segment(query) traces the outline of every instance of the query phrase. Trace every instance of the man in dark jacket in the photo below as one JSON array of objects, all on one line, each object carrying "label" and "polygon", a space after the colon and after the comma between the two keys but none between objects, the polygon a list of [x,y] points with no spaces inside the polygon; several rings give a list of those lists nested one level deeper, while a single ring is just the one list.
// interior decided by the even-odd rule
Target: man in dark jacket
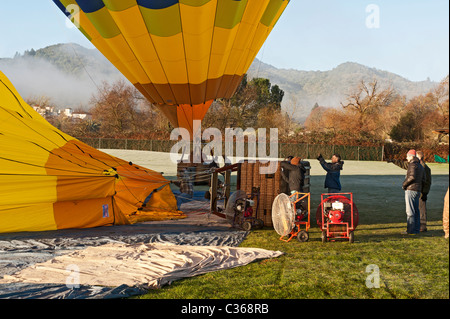
[{"label": "man in dark jacket", "polygon": [[[281,168],[281,173],[280,190],[281,192],[287,194],[285,195],[290,195],[289,184],[289,170]],[[293,156],[289,156],[282,161],[286,161],[290,163],[293,158]]]},{"label": "man in dark jacket", "polygon": [[415,150],[410,150],[407,154],[408,167],[405,179],[401,187],[405,190],[405,197],[407,221],[407,230],[404,234],[416,234],[420,233],[420,220],[419,199],[422,191],[422,187],[425,178],[424,173],[424,169],[420,163],[419,159],[416,156]]},{"label": "man in dark jacket", "polygon": [[324,159],[321,153],[318,158],[317,158],[325,171],[327,172],[325,180],[324,188],[328,188],[328,193],[339,193],[341,190],[340,176],[340,172],[343,168],[344,161],[342,161],[339,154],[333,154],[331,159],[331,163],[327,163]]},{"label": "man in dark jacket", "polygon": [[289,191],[288,196],[294,192],[302,192],[303,180],[304,172],[301,170],[305,170],[301,164],[301,159],[298,157],[293,157],[289,163],[289,161],[281,161],[280,165],[282,169],[282,177],[284,181],[288,183],[288,187]]},{"label": "man in dark jacket", "polygon": [[432,181],[431,173],[431,169],[427,166],[425,161],[423,151],[417,151],[416,153],[419,160],[424,169],[424,182],[422,186],[422,190],[421,195],[419,200],[420,220],[420,232],[427,232],[427,209],[426,204],[427,200],[427,196],[430,190]]}]

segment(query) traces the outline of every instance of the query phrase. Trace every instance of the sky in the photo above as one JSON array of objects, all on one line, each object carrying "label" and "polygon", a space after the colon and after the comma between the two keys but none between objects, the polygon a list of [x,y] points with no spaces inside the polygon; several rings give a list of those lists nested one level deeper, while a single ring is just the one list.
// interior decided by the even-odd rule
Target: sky
[{"label": "sky", "polygon": [[[325,71],[330,70],[345,62],[355,62],[371,67],[395,73],[413,81],[422,81],[428,78],[433,81],[441,81],[449,72],[449,0],[320,0],[316,1],[300,0],[291,0],[288,6],[257,56],[263,62],[279,68],[309,71]],[[32,48],[37,49],[59,43],[77,43],[88,48],[94,48],[75,27],[70,27],[65,16],[51,0],[0,0],[0,58],[13,57],[16,52],[22,53]]]}]

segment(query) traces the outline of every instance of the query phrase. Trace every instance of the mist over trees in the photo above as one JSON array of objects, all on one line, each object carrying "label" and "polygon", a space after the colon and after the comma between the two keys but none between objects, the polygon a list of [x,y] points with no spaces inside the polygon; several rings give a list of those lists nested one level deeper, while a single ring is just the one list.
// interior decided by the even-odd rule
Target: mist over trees
[{"label": "mist over trees", "polygon": [[[168,139],[173,128],[166,117],[153,105],[147,101],[135,87],[120,80],[112,83],[103,82],[91,99],[89,112],[92,117],[89,121],[68,119],[63,112],[58,116],[47,118],[52,124],[69,134],[81,137],[129,138],[144,139]],[[268,79],[257,78],[250,81],[245,77],[232,99],[219,99],[213,103],[203,121],[201,126],[219,128],[223,134],[227,127],[246,129],[250,127],[256,128],[261,127],[271,128],[276,127],[284,132],[285,122],[289,120],[281,109],[281,104],[284,93],[277,85],[272,85]],[[39,105],[43,107],[51,105],[49,99],[40,98],[27,100],[33,105]],[[40,103],[41,99],[45,104]]]},{"label": "mist over trees", "polygon": [[[236,93],[231,99],[218,99],[211,106],[202,123],[202,128],[213,127],[218,128],[223,134],[227,127],[236,128],[278,128],[280,142],[344,145],[382,145],[388,140],[395,142],[421,142],[431,144],[441,142],[433,131],[440,128],[449,128],[449,85],[448,76],[437,86],[427,93],[409,99],[399,94],[390,86],[382,86],[377,79],[367,82],[363,80],[352,89],[340,107],[332,108],[323,107],[316,103],[303,125],[295,121],[281,108],[284,92],[276,85],[272,85],[268,79],[256,78],[249,81],[245,76]],[[63,115],[49,120],[55,125],[70,134],[78,136],[150,139],[168,139],[173,128],[167,119],[156,107],[151,104],[131,85],[124,81],[117,81],[111,84],[104,82],[90,100],[92,119],[88,121],[75,121],[66,119]],[[49,99],[42,97],[29,101],[35,104],[42,102],[50,105]]]},{"label": "mist over trees", "polygon": [[[280,142],[294,143],[359,145],[364,146],[385,144],[389,141],[406,145],[420,144],[430,146],[448,142],[448,136],[434,134],[434,130],[449,127],[448,76],[439,83],[429,81],[413,82],[391,73],[353,63],[344,63],[329,71],[303,71],[278,69],[256,60],[232,99],[217,99],[211,106],[202,123],[202,128],[215,127],[224,132],[226,127],[238,128],[278,128]],[[61,111],[58,116],[52,111],[44,112],[47,119],[57,127],[76,137],[97,137],[151,139],[168,139],[173,128],[167,119],[156,107],[152,105],[98,52],[71,44],[61,44],[37,50],[29,50],[10,59],[0,59],[0,67],[12,80],[22,95],[28,98],[29,104],[50,110],[57,109]],[[64,108],[72,108],[74,112],[90,112],[89,118],[83,120],[64,116]]]}]

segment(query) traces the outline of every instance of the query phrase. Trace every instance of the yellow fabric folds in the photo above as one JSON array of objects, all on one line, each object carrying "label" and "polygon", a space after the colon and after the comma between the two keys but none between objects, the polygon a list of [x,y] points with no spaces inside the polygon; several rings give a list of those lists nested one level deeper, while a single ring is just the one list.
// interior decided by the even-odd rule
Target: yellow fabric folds
[{"label": "yellow fabric folds", "polygon": [[177,209],[173,194],[168,186],[169,182],[161,174],[128,162],[99,151],[66,134],[52,126],[23,100],[6,76],[0,71],[0,232],[37,231],[71,228],[85,228],[117,224],[126,224],[134,222],[132,216],[140,209],[147,198],[154,190],[163,188],[164,192],[158,194],[158,199],[152,198],[152,202],[159,203],[158,219],[173,218],[173,215],[183,216]]}]

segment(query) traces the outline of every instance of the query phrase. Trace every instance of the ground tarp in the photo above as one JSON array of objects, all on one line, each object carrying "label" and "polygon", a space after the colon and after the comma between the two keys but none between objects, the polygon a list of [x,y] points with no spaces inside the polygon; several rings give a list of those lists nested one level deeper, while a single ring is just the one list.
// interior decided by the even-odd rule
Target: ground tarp
[{"label": "ground tarp", "polygon": [[221,246],[203,246],[177,245],[169,243],[129,244],[112,243],[96,247],[90,247],[57,257],[45,262],[36,264],[24,269],[13,275],[6,275],[0,283],[45,283],[65,285],[76,288],[77,285],[108,287],[118,287],[124,285],[131,287],[138,286],[149,289],[159,288],[176,280],[223,269],[228,269],[248,264],[256,260],[277,257],[283,253],[254,248],[245,248]]},{"label": "ground tarp", "polygon": [[[0,299],[96,299],[123,298],[147,293],[148,289],[159,287],[178,279],[198,275],[206,272],[240,266],[259,259],[279,256],[282,253],[250,248],[238,248],[249,232],[232,229],[225,219],[199,212],[195,209],[196,205],[185,203],[183,207],[188,218],[177,220],[170,220],[99,228],[26,233],[0,234]],[[82,263],[84,257],[103,256],[95,262]],[[76,274],[77,266],[80,271],[79,288],[74,287]],[[60,276],[58,280],[46,278],[51,275]],[[111,278],[105,277],[107,273],[115,275]],[[114,266],[117,272],[109,269]],[[103,278],[101,283],[96,277]],[[82,277],[85,272],[90,275]],[[123,278],[123,282],[116,279]]]},{"label": "ground tarp", "polygon": [[276,257],[283,253],[254,248],[238,248],[249,232],[233,229],[226,219],[208,213],[209,203],[203,196],[204,192],[195,192],[191,199],[181,201],[181,209],[187,218],[152,221],[127,225],[79,229],[66,229],[54,231],[0,234],[0,299],[97,299],[124,298],[147,293],[149,289],[160,287],[178,279],[190,277],[217,270],[241,266],[260,259]]}]

